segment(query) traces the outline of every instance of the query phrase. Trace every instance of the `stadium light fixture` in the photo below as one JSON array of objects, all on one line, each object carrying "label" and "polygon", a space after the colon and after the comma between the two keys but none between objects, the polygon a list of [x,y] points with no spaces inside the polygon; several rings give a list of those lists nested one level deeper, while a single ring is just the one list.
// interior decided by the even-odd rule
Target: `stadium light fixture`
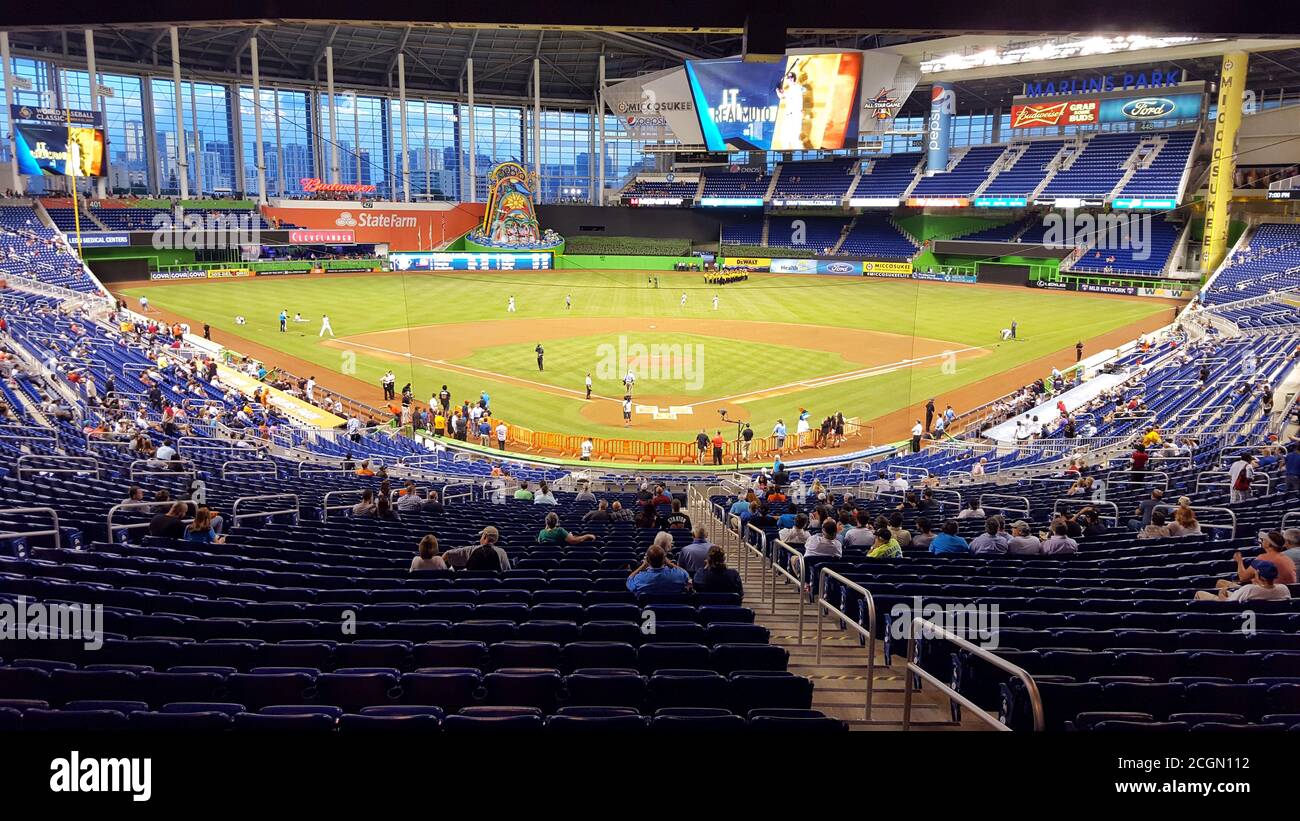
[{"label": "stadium light fixture", "polygon": [[1000,48],[989,48],[929,57],[921,62],[921,70],[923,74],[1063,59],[1082,56],[1105,55],[1165,48],[1196,43],[1219,41],[1225,39],[1187,36],[1150,36],[1138,34],[1130,34],[1014,43]]}]

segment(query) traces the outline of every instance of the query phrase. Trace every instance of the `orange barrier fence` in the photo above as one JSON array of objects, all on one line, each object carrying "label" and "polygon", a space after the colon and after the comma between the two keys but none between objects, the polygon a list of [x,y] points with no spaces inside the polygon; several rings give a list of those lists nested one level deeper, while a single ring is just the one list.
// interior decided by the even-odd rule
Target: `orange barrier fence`
[{"label": "orange barrier fence", "polygon": [[[694,463],[700,461],[700,452],[693,437],[685,441],[654,441],[614,438],[591,438],[593,458],[599,460],[616,460],[646,462]],[[534,430],[507,422],[507,443],[510,448],[572,456],[580,455],[587,437]],[[793,433],[787,436],[782,447],[778,447],[776,436],[754,437],[745,454],[742,442],[742,461],[782,453],[790,453],[809,447],[825,447],[818,440],[821,432],[814,430],[800,436]],[[866,436],[868,446],[875,444],[871,427],[862,425],[855,419],[846,420],[845,431],[847,436]],[[729,440],[723,447],[723,464],[735,463],[737,443]],[[712,462],[712,445],[704,451],[703,461]]]}]

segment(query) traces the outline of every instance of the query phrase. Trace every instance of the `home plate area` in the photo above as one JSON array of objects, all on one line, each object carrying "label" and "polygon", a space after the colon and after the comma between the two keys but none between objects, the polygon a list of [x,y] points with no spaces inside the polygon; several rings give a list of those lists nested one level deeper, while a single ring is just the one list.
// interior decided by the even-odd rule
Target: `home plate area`
[{"label": "home plate area", "polygon": [[679,415],[689,415],[694,413],[691,406],[683,406],[673,405],[663,408],[656,405],[648,405],[634,404],[634,415],[647,415],[656,420],[676,420]]}]

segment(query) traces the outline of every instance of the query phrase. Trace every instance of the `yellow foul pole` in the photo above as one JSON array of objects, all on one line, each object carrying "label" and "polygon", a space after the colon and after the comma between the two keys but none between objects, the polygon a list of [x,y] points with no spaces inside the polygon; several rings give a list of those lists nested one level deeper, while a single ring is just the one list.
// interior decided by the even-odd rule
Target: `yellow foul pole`
[{"label": "yellow foul pole", "polygon": [[79,258],[82,254],[82,244],[76,181],[80,169],[79,164],[74,167],[71,162],[72,156],[73,135],[71,119],[71,109],[65,108],[65,114],[67,130],[66,144],[67,150],[67,160],[65,160],[65,171],[71,179],[70,186],[74,209],[74,222],[77,245],[77,251]]},{"label": "yellow foul pole", "polygon": [[1230,52],[1223,55],[1212,154],[1202,249],[1202,272],[1207,275],[1213,272],[1223,260],[1227,253],[1229,228],[1229,207],[1232,196],[1236,161],[1236,148],[1238,132],[1241,121],[1248,57],[1247,52]]}]

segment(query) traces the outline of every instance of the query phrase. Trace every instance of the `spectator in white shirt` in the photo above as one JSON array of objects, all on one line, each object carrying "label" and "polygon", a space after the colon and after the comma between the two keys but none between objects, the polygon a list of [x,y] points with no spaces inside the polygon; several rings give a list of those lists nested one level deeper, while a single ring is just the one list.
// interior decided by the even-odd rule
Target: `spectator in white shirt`
[{"label": "spectator in white shirt", "polygon": [[838,531],[838,525],[834,520],[828,519],[822,526],[821,532],[810,536],[804,544],[804,556],[821,556],[837,558],[841,557],[843,552],[843,543],[836,538]]},{"label": "spectator in white shirt", "polygon": [[795,516],[795,520],[793,526],[780,530],[778,536],[781,541],[791,546],[805,544],[810,537],[810,535],[807,530],[808,522],[808,516],[804,513],[800,513]]},{"label": "spectator in white shirt", "polygon": [[972,497],[968,502],[968,506],[957,515],[957,519],[983,518],[987,518],[985,513],[980,504],[978,498]]},{"label": "spectator in white shirt", "polygon": [[892,489],[896,492],[906,492],[910,487],[908,481],[900,474],[895,474],[895,477],[892,483]]},{"label": "spectator in white shirt", "polygon": [[547,482],[543,479],[540,483],[539,488],[534,494],[533,499],[533,504],[554,505],[558,503]]}]

